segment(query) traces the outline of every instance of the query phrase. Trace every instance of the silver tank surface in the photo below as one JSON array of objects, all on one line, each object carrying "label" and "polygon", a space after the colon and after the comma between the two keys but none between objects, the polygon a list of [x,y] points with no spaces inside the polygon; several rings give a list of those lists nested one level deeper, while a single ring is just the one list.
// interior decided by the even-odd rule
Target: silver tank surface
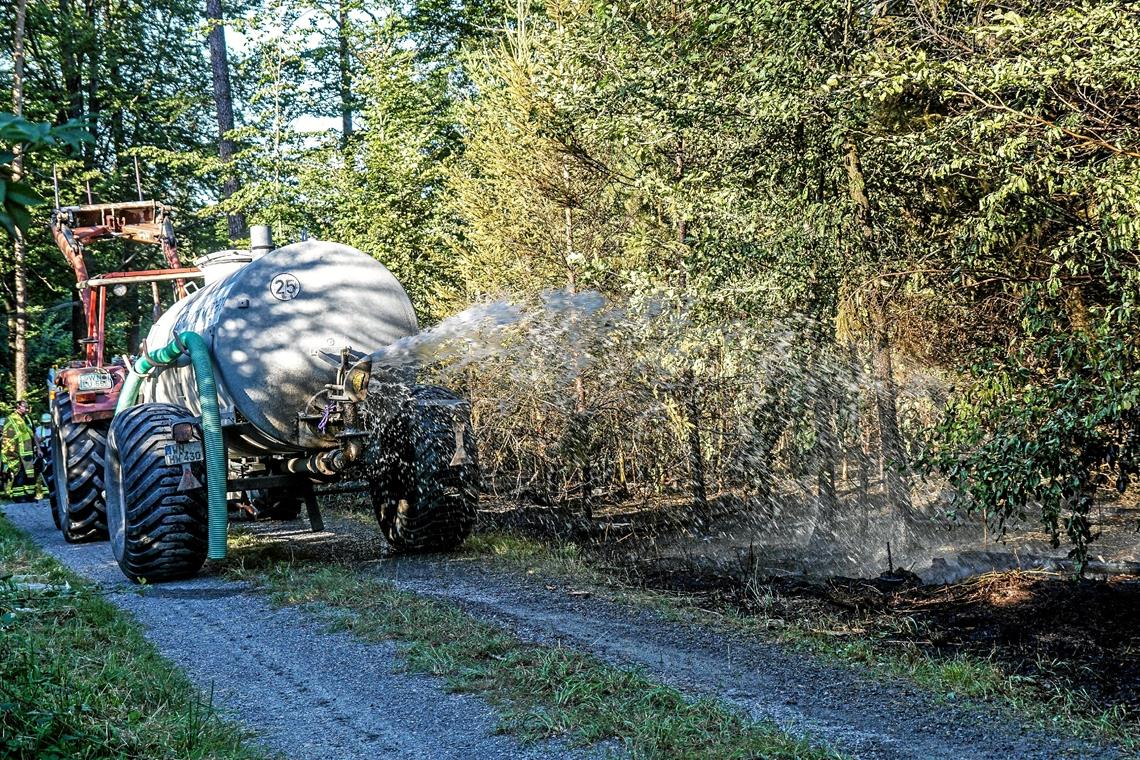
[{"label": "silver tank surface", "polygon": [[[335,381],[342,347],[368,354],[418,331],[415,313],[406,292],[388,269],[368,255],[347,246],[321,241],[306,241],[281,247],[251,261],[248,251],[203,262],[207,285],[175,304],[156,322],[146,338],[150,351],[168,344],[176,332],[198,332],[210,347],[223,421],[229,447],[248,454],[297,452],[306,449],[298,424],[298,413],[319,411],[324,386]],[[140,401],[177,403],[200,415],[193,372],[185,356],[176,364],[145,378],[140,391]],[[214,268],[224,276],[214,280],[210,270]],[[312,446],[311,430],[306,445]]]}]

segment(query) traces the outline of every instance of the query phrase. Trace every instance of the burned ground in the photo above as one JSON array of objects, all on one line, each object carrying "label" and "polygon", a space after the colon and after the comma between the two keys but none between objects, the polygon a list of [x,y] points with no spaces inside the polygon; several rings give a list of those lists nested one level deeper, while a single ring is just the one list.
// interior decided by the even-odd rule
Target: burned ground
[{"label": "burned ground", "polygon": [[1037,682],[1084,692],[1106,710],[1118,706],[1140,715],[1140,579],[1133,577],[1075,580],[1059,574],[1027,571],[991,573],[959,583],[934,586],[901,584],[885,579],[832,578],[824,581],[789,578],[744,579],[704,572],[649,571],[640,577],[646,587],[678,593],[697,599],[702,607],[806,625],[833,635],[838,642],[847,637],[872,637],[893,644],[909,644],[938,656],[975,655],[999,662],[1007,673]]}]

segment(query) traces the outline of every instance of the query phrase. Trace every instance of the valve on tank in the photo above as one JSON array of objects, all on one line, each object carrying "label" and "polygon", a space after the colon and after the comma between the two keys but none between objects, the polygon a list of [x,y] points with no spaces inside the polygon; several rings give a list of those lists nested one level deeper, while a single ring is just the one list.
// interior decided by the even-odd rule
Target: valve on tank
[{"label": "valve on tank", "polygon": [[[336,379],[311,398],[305,410],[298,414],[298,438],[307,447],[326,447],[334,441],[343,457],[343,463],[356,462],[363,452],[365,439],[369,434],[366,424],[366,410],[362,407],[368,396],[372,373],[372,357],[346,346],[336,353],[321,352],[322,357],[338,363]],[[324,473],[333,464],[326,459],[319,471]]]}]

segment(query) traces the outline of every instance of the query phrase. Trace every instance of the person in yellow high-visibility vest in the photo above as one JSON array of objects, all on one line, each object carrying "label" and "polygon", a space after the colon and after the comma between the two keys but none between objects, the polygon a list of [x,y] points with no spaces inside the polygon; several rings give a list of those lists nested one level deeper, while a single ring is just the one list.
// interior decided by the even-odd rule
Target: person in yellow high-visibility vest
[{"label": "person in yellow high-visibility vest", "polygon": [[2,456],[5,468],[12,474],[10,494],[13,501],[20,502],[34,501],[35,495],[35,457],[33,429],[28,419],[28,404],[24,399],[17,402],[15,412],[9,416],[3,430]]}]

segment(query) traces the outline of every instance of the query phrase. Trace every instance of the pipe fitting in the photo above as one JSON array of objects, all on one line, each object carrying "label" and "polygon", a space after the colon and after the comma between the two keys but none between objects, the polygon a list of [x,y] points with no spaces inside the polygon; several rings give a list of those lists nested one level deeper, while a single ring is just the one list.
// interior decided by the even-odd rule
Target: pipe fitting
[{"label": "pipe fitting", "polygon": [[337,449],[290,460],[285,464],[287,471],[296,474],[303,474],[321,477],[331,477],[339,474],[347,464],[348,460],[342,450]]},{"label": "pipe fitting", "polygon": [[271,232],[269,227],[265,225],[254,225],[250,227],[250,252],[254,261],[274,249]]}]

